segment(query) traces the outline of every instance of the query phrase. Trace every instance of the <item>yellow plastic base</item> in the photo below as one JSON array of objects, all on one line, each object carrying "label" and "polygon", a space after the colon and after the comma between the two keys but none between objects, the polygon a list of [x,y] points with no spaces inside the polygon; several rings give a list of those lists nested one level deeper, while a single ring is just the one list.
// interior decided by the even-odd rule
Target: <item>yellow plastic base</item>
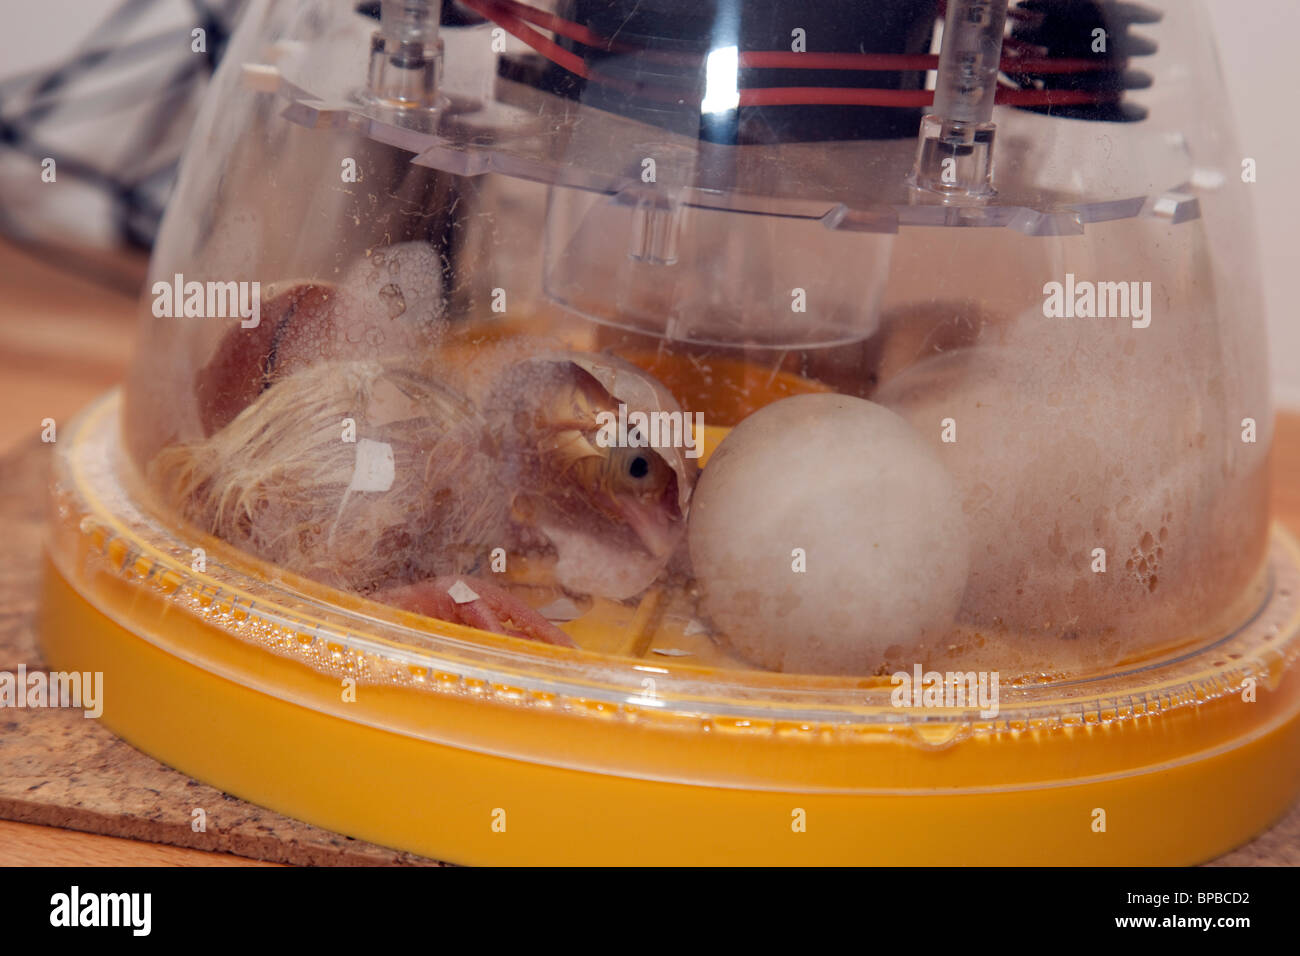
[{"label": "yellow plastic base", "polygon": [[[1180,733],[1187,750],[1184,760],[1111,779],[1062,779],[1053,785],[920,795],[777,792],[678,784],[557,768],[443,745],[323,713],[237,684],[158,649],[96,612],[50,565],[42,598],[42,642],[50,667],[106,673],[104,722],[115,732],[165,763],[250,801],[355,837],[459,863],[574,864],[1188,864],[1212,858],[1259,833],[1281,815],[1300,789],[1300,725],[1295,678],[1265,695],[1288,700],[1267,731],[1214,752],[1197,753],[1196,723],[1215,721],[1214,706],[1167,729],[1159,716],[1124,732],[1087,726],[1008,739],[986,750],[980,759],[1008,765],[1042,758],[1062,747],[1140,749],[1152,738]],[[339,681],[266,654],[259,677],[286,680],[330,705],[341,698]],[[984,743],[969,739],[944,750],[922,751],[903,741],[857,757],[872,761],[925,759],[940,764],[960,764],[960,750]],[[1105,832],[1096,832],[1097,809],[1105,812]],[[834,744],[818,756],[833,763]]]},{"label": "yellow plastic base", "polygon": [[205,571],[191,568],[191,540],[156,523],[134,504],[108,398],[89,410],[59,443],[39,628],[50,668],[104,673],[104,723],[133,744],[172,766],[243,798],[345,834],[460,864],[1185,864],[1211,859],[1267,828],[1300,791],[1300,548],[1280,529],[1272,542],[1270,600],[1242,630],[1199,652],[1093,679],[1006,691],[998,720],[898,712],[872,681],[761,674],[544,647],[421,619],[416,627],[375,616],[383,609],[340,605],[346,599],[281,588],[262,574],[213,553]]}]

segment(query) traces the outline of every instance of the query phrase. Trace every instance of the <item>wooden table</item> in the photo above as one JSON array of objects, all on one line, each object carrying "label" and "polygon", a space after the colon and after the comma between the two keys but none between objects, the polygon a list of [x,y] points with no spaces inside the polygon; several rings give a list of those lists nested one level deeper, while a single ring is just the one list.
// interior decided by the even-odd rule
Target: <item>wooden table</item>
[{"label": "wooden table", "polygon": [[[0,457],[17,450],[36,433],[44,417],[64,421],[95,396],[121,379],[129,353],[137,299],[126,291],[114,292],[0,242],[0,399],[7,414],[0,417]],[[0,865],[260,865],[245,857],[0,819]],[[285,858],[295,862],[414,863],[417,858],[341,839],[243,804],[252,821],[245,824],[251,830],[284,828],[289,843],[299,842],[300,855],[286,852]],[[1273,506],[1276,517],[1300,536],[1300,413],[1278,416],[1273,463]],[[1216,862],[1232,865],[1300,865],[1300,804],[1288,817],[1259,839]],[[143,273],[143,259],[128,262],[128,269]],[[0,606],[0,620],[11,610]]]}]

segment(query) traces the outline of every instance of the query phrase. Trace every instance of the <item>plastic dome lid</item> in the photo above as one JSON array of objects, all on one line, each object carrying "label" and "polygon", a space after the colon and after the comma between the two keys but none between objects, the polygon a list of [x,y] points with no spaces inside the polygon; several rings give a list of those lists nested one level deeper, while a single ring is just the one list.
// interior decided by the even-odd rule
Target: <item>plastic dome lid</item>
[{"label": "plastic dome lid", "polygon": [[[1252,270],[1245,178],[1231,145],[1209,37],[1193,6],[1061,0],[829,3],[562,0],[558,3],[282,0],[251,5],[199,119],[153,258],[134,367],[122,398],[89,411],[60,466],[52,556],[62,579],[112,624],[102,645],[58,643],[67,655],[119,655],[148,676],[242,709],[244,746],[257,748],[271,711],[133,649],[128,633],[235,685],[382,733],[354,755],[394,787],[425,785],[403,740],[426,741],[448,774],[465,753],[638,780],[853,796],[856,814],[887,793],[1055,787],[1074,776],[1132,784],[1143,773],[1294,719],[1295,553],[1269,526],[1267,462],[1272,436],[1263,320]],[[338,810],[362,799],[342,782],[299,815],[433,853],[444,844]],[[197,752],[140,709],[120,724],[167,760],[197,767]],[[260,798],[277,788],[226,761],[208,773]],[[1214,712],[1189,739],[1151,724],[1153,714]],[[1262,709],[1233,708],[1244,679],[1289,691]],[[360,710],[338,706],[338,679],[380,689]],[[338,724],[322,722],[300,746],[324,761]],[[957,827],[989,809],[981,796],[943,825]],[[170,719],[199,734],[177,696]],[[1006,796],[1007,827],[1029,826]]]},{"label": "plastic dome lid", "polygon": [[[1073,673],[1223,636],[1261,605],[1267,544],[1265,465],[1271,429],[1261,319],[1250,285],[1238,182],[1206,115],[1216,92],[1203,72],[1181,69],[1204,41],[1194,19],[1116,4],[1013,5],[990,89],[950,95],[931,3],[830,4],[808,23],[781,4],[642,4],[614,40],[608,5],[462,5],[479,15],[437,18],[437,4],[410,2],[354,11],[337,4],[274,3],[250,12],[199,125],[156,255],[125,417],[126,438],[158,512],[292,574],[494,630],[561,635],[528,618],[527,605],[572,632],[593,609],[660,593],[669,645],[702,635],[694,654],[773,669],[869,675],[945,659],[1023,673]],[[1106,37],[1094,52],[1057,48],[1056,39],[1091,15]],[[503,587],[495,612],[445,596],[458,580],[472,594]],[[721,464],[697,481],[704,454],[741,421]],[[921,123],[925,67],[937,67],[939,95]],[[979,153],[996,156],[995,194],[984,191]],[[879,50],[842,51],[870,24]]]}]

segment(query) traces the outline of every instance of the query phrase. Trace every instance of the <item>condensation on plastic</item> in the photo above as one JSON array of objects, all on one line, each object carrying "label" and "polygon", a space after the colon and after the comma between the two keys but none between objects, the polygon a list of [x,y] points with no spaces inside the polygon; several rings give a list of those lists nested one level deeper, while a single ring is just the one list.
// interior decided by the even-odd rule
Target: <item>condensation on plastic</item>
[{"label": "condensation on plastic", "polygon": [[[872,740],[880,733],[924,749],[943,749],[962,739],[1124,724],[1238,695],[1250,683],[1271,691],[1300,658],[1300,545],[1280,532],[1272,538],[1264,608],[1209,647],[1074,680],[1022,679],[1002,688],[998,714],[982,715],[977,706],[933,710],[896,707],[890,680],[767,674],[731,660],[726,667],[699,667],[677,658],[614,659],[597,654],[534,650],[523,642],[444,624],[432,630],[364,601],[344,606],[330,600],[328,589],[302,589],[301,583],[254,571],[236,552],[211,549],[202,572],[192,568],[192,539],[181,536],[138,503],[138,488],[122,453],[117,415],[121,397],[114,392],[71,422],[54,463],[50,552],[55,568],[97,611],[167,652],[245,686],[317,709],[321,703],[264,680],[236,656],[197,658],[183,636],[182,619],[330,676],[366,686],[389,687],[691,734],[774,735],[793,742]],[[402,730],[453,744],[473,729],[423,726]],[[1225,741],[1241,729],[1235,725],[1221,730]],[[566,761],[563,747],[547,759]],[[339,714],[361,719],[345,706]]]},{"label": "condensation on plastic", "polygon": [[[922,661],[1061,677],[1209,645],[1240,628],[1264,604],[1269,542],[1267,460],[1272,438],[1265,337],[1249,238],[1247,185],[1240,183],[1209,34],[1191,4],[1160,3],[1159,53],[1142,61],[1154,83],[1130,94],[1150,112],[1143,123],[1095,123],[997,107],[998,198],[975,210],[923,207],[907,201],[915,139],[719,146],[499,77],[493,88],[490,30],[444,28],[446,109],[409,127],[363,96],[373,23],[339,2],[255,3],[234,40],[200,118],[150,269],[150,282],[261,282],[264,306],[295,294],[347,305],[346,321],[305,321],[298,340],[253,347],[254,332],[231,320],[157,317],[144,297],[137,355],[124,398],[123,437],[146,506],[182,541],[193,529],[161,495],[154,463],[164,449],[209,440],[217,429],[212,394],[262,376],[270,353],[299,362],[392,362],[426,352],[458,390],[474,393],[483,356],[509,339],[630,361],[723,431],[784,393],[831,390],[888,406],[945,456],[973,539],[965,592],[951,633],[883,653],[873,673]],[[1079,280],[1150,282],[1151,324],[1045,317],[1045,283]],[[696,595],[680,577],[656,583],[668,606],[690,609]],[[697,659],[728,672],[743,665],[714,646]],[[1098,544],[1111,560],[1106,576],[1088,570]],[[479,484],[476,473],[446,475],[445,488]],[[960,440],[944,444],[940,424],[959,421]],[[923,501],[893,518],[924,522]],[[661,180],[645,182],[645,159],[656,159]],[[1244,420],[1255,422],[1255,441],[1241,441]]]}]

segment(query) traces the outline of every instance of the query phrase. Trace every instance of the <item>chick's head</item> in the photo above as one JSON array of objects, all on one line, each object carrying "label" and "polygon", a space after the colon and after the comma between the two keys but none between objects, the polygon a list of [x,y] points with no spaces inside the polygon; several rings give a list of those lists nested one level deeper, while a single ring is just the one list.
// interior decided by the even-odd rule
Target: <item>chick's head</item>
[{"label": "chick's head", "polygon": [[[514,514],[544,535],[557,551],[556,578],[569,589],[623,600],[644,590],[664,568],[683,540],[688,505],[697,470],[677,440],[686,426],[680,407],[662,385],[639,369],[613,357],[575,354],[532,359],[508,376],[493,405],[512,408],[509,431],[519,452],[521,485],[513,497]],[[676,413],[677,432],[667,427],[659,445],[652,446],[643,431],[635,427],[617,428],[621,404],[624,422],[634,413]]]}]

